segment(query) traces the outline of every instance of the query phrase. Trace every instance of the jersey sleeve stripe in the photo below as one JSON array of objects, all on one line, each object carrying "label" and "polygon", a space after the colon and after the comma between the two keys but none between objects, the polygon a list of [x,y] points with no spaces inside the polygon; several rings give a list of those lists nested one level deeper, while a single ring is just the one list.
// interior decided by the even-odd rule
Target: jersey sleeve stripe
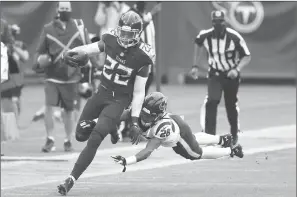
[{"label": "jersey sleeve stripe", "polygon": [[186,151],[190,156],[198,159],[202,156],[201,155],[193,151],[187,143],[188,142],[184,141],[181,137],[179,141]]},{"label": "jersey sleeve stripe", "polygon": [[246,55],[250,55],[250,52],[247,46],[245,41],[241,35],[236,31],[230,28],[226,28],[226,30],[235,36],[239,39],[239,43],[240,45],[243,49]]},{"label": "jersey sleeve stripe", "polygon": [[243,49],[245,53],[247,56],[250,55],[250,52],[247,46],[245,41],[244,40],[240,40],[239,45],[240,43],[240,45]]}]

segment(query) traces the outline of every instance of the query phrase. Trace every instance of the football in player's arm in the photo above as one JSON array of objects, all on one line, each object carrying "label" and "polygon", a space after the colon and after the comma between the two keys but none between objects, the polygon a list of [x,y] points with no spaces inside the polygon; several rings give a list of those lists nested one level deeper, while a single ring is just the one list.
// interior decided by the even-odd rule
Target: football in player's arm
[{"label": "football in player's arm", "polygon": [[[141,133],[140,129],[138,125],[138,120],[142,105],[145,95],[145,86],[149,73],[149,65],[145,65],[139,69],[136,76],[134,84],[133,96],[131,105],[132,109],[131,116],[132,114],[132,126],[130,130],[132,141],[131,139],[132,144],[138,144],[141,138],[140,133]],[[66,52],[63,56],[64,61],[70,66],[77,67],[81,67],[85,65],[85,62],[88,62],[90,56],[96,55],[100,55],[105,53],[105,42],[101,39],[100,41],[86,45],[80,46]],[[149,55],[152,59],[152,63],[154,60],[154,52],[151,50]],[[139,47],[144,47],[144,43]]]}]

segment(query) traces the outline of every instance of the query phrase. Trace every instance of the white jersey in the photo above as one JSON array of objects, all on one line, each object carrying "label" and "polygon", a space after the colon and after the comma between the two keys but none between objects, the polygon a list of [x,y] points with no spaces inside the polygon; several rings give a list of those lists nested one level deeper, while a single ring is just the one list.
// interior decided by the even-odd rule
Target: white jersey
[{"label": "white jersey", "polygon": [[166,116],[159,121],[147,131],[146,136],[148,138],[157,138],[162,140],[162,142],[161,146],[166,147],[175,147],[180,140],[181,136],[180,135],[180,129],[176,122],[171,118],[170,119],[169,114],[167,114]]},{"label": "white jersey", "polygon": [[8,50],[4,43],[1,42],[1,83],[7,80],[8,80],[8,68],[9,70],[8,57],[7,50]]}]

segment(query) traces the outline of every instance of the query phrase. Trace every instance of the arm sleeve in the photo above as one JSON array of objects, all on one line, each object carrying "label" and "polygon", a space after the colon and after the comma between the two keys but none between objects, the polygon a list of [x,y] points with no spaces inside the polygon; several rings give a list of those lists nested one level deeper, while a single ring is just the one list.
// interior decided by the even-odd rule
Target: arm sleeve
[{"label": "arm sleeve", "polygon": [[132,107],[131,116],[134,117],[139,117],[139,116],[142,106],[145,96],[145,87],[147,79],[147,77],[144,77],[137,75],[135,81],[134,86],[133,97],[131,105]]},{"label": "arm sleeve", "polygon": [[203,46],[203,43],[205,39],[205,36],[201,33],[203,32],[200,32],[195,39],[194,43],[195,41],[195,45],[196,43],[199,47]]},{"label": "arm sleeve", "polygon": [[241,35],[239,34],[236,36],[238,37],[238,41],[236,43],[236,48],[238,51],[241,58],[245,56],[249,56],[250,54],[250,52],[245,41]]},{"label": "arm sleeve", "polygon": [[135,155],[136,156],[128,157],[126,160],[128,165],[135,164],[133,163],[139,162],[148,158],[154,150],[158,148],[161,144],[162,143],[161,140],[157,139],[158,138],[154,138],[149,140],[145,148]]}]

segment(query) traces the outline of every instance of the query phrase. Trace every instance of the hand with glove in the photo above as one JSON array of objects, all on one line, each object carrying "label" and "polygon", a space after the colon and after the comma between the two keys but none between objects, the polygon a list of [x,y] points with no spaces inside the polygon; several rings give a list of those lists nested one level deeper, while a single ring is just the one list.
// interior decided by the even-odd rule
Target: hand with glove
[{"label": "hand with glove", "polygon": [[73,49],[65,52],[64,52],[62,56],[62,60],[68,65],[72,67],[82,67],[86,66],[89,60],[90,60],[88,54],[86,52],[78,50]]},{"label": "hand with glove", "polygon": [[122,172],[125,172],[126,170],[126,164],[127,166],[126,158],[119,155],[115,156],[111,156],[114,160],[115,162],[123,166],[124,166],[124,168]]},{"label": "hand with glove", "polygon": [[141,140],[142,138],[141,133],[142,131],[139,126],[137,122],[133,122],[131,127],[130,130],[130,136],[132,144],[133,146],[133,144],[137,145]]}]

